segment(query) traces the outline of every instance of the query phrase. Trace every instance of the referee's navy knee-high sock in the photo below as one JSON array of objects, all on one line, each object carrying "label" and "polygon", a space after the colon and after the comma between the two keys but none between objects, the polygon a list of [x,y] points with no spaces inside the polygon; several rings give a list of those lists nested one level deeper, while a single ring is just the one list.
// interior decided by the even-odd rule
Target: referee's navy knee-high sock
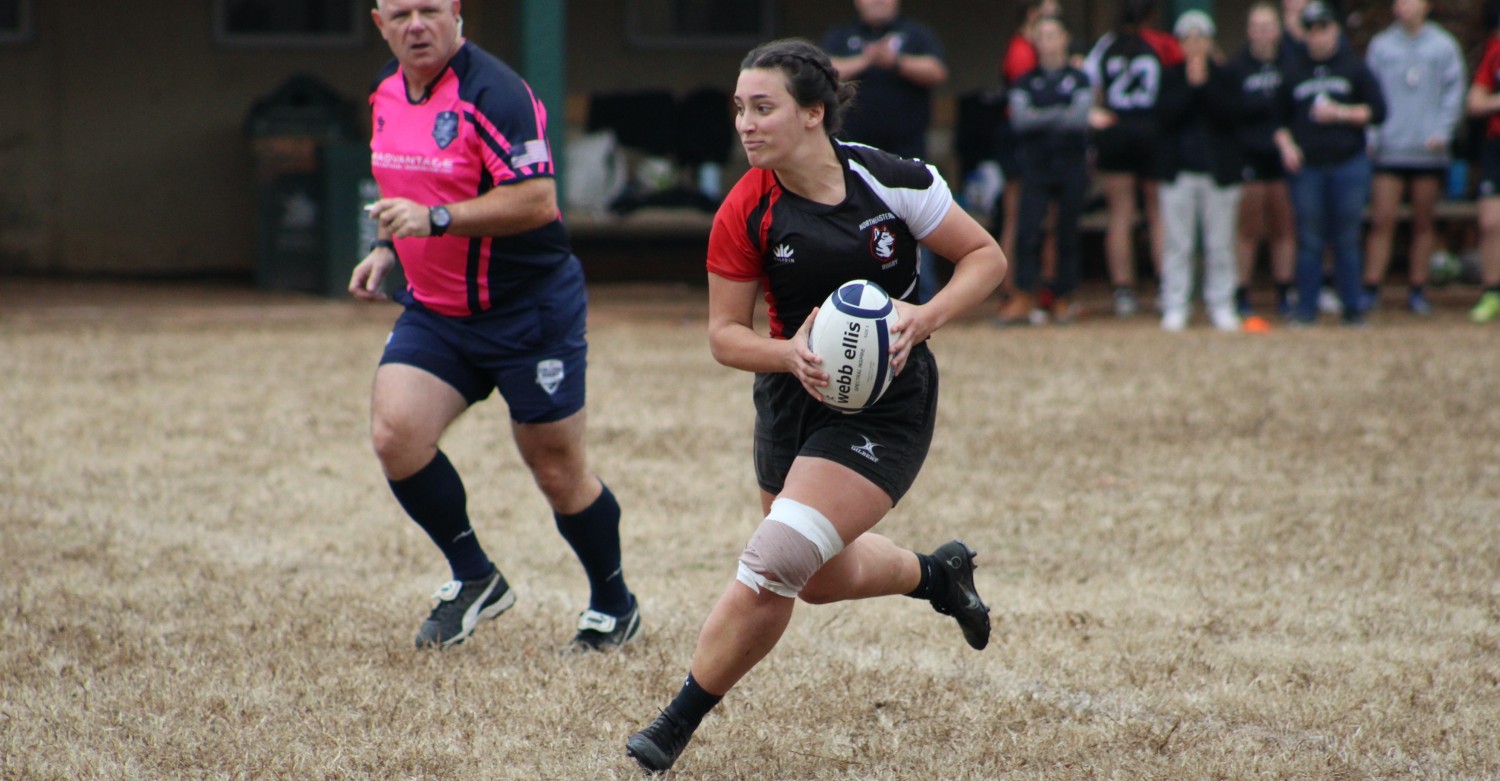
[{"label": "referee's navy knee-high sock", "polygon": [[429,536],[446,557],[456,580],[474,580],[488,576],[495,568],[477,540],[466,511],[466,493],[461,477],[440,449],[430,463],[408,478],[388,482],[396,498],[406,512]]},{"label": "referee's navy knee-high sock", "polygon": [[581,512],[571,515],[553,514],[558,530],[574,551],[584,568],[591,587],[590,609],[617,616],[625,614],[632,608],[631,597],[623,576],[619,533],[620,507],[608,487],[604,486],[601,494],[595,502]]}]

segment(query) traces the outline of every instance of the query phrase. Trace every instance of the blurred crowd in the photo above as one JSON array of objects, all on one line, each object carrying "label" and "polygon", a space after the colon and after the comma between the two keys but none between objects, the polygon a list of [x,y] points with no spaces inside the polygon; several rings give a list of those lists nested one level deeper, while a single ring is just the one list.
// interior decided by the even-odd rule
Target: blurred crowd
[{"label": "blurred crowd", "polygon": [[[1153,311],[1168,332],[1186,329],[1198,297],[1212,327],[1228,331],[1268,328],[1271,318],[1302,328],[1328,315],[1358,327],[1378,308],[1403,216],[1406,289],[1398,306],[1419,317],[1432,313],[1427,288],[1435,275],[1449,275],[1458,241],[1474,245],[1482,289],[1469,317],[1480,324],[1500,319],[1500,42],[1495,1],[1484,11],[1487,44],[1471,74],[1456,38],[1429,17],[1429,0],[1393,0],[1390,24],[1357,52],[1337,8],[1323,0],[1259,1],[1247,11],[1245,47],[1231,55],[1218,47],[1216,20],[1198,9],[1159,21],[1156,0],[1121,0],[1114,27],[1095,42],[1073,40],[1058,0],[1029,0],[1000,63],[1005,107],[988,165],[1003,185],[992,209],[992,227],[1013,267],[996,321],[1004,326],[1067,323],[1079,316],[1080,221],[1093,198],[1102,198],[1105,215],[1103,247],[1115,316]],[[1455,145],[1471,120],[1483,137],[1465,139],[1476,151],[1477,230],[1450,243],[1438,235],[1437,204],[1445,197],[1467,194],[1465,159],[1455,160]],[[1136,274],[1142,246],[1159,285],[1151,307]],[[1264,256],[1275,296],[1262,297],[1251,283]],[[855,5],[893,13],[894,0],[859,0]],[[878,47],[865,56],[894,66],[900,62]],[[923,43],[941,61],[941,47],[934,39]],[[874,86],[861,83],[862,102]],[[862,75],[840,64],[846,78]]]}]

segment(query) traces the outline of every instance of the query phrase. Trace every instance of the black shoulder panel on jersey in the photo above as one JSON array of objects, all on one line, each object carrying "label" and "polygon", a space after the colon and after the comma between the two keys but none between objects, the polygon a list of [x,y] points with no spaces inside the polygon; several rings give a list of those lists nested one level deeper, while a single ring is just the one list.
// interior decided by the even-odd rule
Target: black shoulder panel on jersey
[{"label": "black shoulder panel on jersey", "polygon": [[379,85],[396,73],[399,68],[399,64],[397,60],[392,58],[382,67],[370,85],[369,90],[371,96],[378,90]]},{"label": "black shoulder panel on jersey", "polygon": [[858,145],[841,145],[840,147],[851,160],[858,163],[868,170],[881,185],[892,188],[924,190],[933,185],[933,174],[922,161],[905,159],[875,148]]},{"label": "black shoulder panel on jersey", "polygon": [[771,190],[762,192],[754,207],[747,214],[745,228],[752,247],[758,252],[764,252],[766,248],[761,245],[761,228],[771,207]]}]

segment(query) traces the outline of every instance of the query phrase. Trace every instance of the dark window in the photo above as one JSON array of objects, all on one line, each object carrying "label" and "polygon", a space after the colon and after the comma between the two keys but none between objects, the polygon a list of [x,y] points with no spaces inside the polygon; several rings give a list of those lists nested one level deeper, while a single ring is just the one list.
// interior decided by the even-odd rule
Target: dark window
[{"label": "dark window", "polygon": [[630,0],[628,24],[629,41],[635,45],[650,48],[711,49],[736,49],[754,45],[773,37],[774,17],[772,0]]},{"label": "dark window", "polygon": [[255,46],[351,46],[363,42],[366,18],[373,3],[362,0],[215,0],[215,37],[220,43]]},{"label": "dark window", "polygon": [[32,40],[34,33],[33,0],[0,0],[0,43],[18,43]]}]

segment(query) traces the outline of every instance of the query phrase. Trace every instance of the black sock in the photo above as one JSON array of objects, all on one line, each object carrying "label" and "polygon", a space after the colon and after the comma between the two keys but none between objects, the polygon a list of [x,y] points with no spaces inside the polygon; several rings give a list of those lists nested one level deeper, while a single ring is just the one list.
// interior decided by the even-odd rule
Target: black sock
[{"label": "black sock", "polygon": [[921,577],[917,588],[905,595],[917,599],[930,600],[939,595],[946,593],[948,582],[947,572],[937,564],[936,560],[930,554],[914,553],[918,560]]},{"label": "black sock", "polygon": [[1275,285],[1276,294],[1279,301],[1284,301],[1288,298],[1292,287],[1291,283],[1283,282],[1277,282]]},{"label": "black sock", "polygon": [[1409,294],[1413,296],[1420,296],[1424,294],[1425,284],[1411,284],[1409,287]]},{"label": "black sock", "polygon": [[1500,294],[1500,285],[1486,287],[1484,292],[1490,292]]},{"label": "black sock", "polygon": [[388,482],[395,497],[406,512],[429,536],[448,560],[455,580],[477,580],[493,573],[494,567],[478,541],[466,512],[466,493],[462,480],[443,452],[439,450],[431,462],[416,473],[405,479]]},{"label": "black sock", "polygon": [[666,709],[666,713],[679,724],[695,729],[701,721],[722,699],[723,695],[715,695],[708,692],[700,686],[690,672],[682,688]]},{"label": "black sock", "polygon": [[1373,295],[1377,293],[1380,285],[1374,284],[1364,284],[1364,290],[1367,294]]},{"label": "black sock", "polygon": [[599,498],[590,506],[577,514],[565,516],[554,512],[555,522],[560,533],[572,548],[583,566],[591,588],[590,609],[620,617],[631,610],[632,601],[622,573],[619,532],[620,508],[611,491],[605,486]]}]

